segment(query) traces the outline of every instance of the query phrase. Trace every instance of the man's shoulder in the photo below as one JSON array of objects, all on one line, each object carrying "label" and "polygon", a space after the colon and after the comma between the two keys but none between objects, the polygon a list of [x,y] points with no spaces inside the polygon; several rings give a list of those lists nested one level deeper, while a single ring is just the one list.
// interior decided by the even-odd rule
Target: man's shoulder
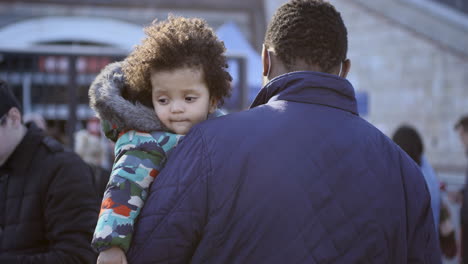
[{"label": "man's shoulder", "polygon": [[42,149],[40,154],[34,157],[41,160],[41,164],[46,167],[62,166],[65,164],[74,164],[75,167],[86,164],[76,153],[55,139],[49,136],[44,136],[41,140],[39,147]]},{"label": "man's shoulder", "polygon": [[44,136],[41,141],[41,145],[47,149],[48,151],[52,153],[63,152],[65,149],[63,145],[53,138],[48,136]]},{"label": "man's shoulder", "polygon": [[213,130],[215,131],[224,129],[228,130],[232,130],[233,127],[242,128],[247,128],[252,121],[261,118],[256,115],[255,110],[257,109],[251,109],[242,111],[235,112],[209,119],[197,125],[200,128],[204,131],[209,131]]}]

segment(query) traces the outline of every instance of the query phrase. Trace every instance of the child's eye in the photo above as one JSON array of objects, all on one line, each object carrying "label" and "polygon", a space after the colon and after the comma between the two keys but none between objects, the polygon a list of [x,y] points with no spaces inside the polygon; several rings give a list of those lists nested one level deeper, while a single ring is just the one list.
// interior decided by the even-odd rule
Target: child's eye
[{"label": "child's eye", "polygon": [[189,96],[185,97],[185,100],[188,102],[194,102],[196,99],[197,98],[192,96]]},{"label": "child's eye", "polygon": [[164,105],[168,103],[168,99],[164,98],[160,98],[156,101],[158,101],[158,103]]}]

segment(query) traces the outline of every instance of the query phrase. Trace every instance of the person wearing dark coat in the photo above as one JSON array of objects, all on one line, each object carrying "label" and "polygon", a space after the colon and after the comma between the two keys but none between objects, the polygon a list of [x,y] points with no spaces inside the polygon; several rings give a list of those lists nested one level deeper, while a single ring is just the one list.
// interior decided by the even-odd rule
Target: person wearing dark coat
[{"label": "person wearing dark coat", "polygon": [[267,84],[260,92],[249,110],[206,121],[194,126],[170,156],[166,166],[155,180],[137,223],[133,241],[127,255],[128,263],[244,263],[440,263],[440,254],[431,210],[429,194],[418,166],[395,144],[377,129],[359,116],[353,86],[345,79],[350,69],[350,62],[347,58],[347,32],[340,15],[329,2],[318,0],[291,0],[279,8],[268,27],[262,53],[263,75]]},{"label": "person wearing dark coat", "polygon": [[97,255],[91,247],[90,243],[98,215],[99,203],[92,181],[92,171],[75,153],[65,150],[62,145],[52,138],[45,136],[43,131],[33,123],[24,126],[22,120],[21,109],[17,100],[4,82],[0,82],[0,263],[21,264],[95,263]]},{"label": "person wearing dark coat", "polygon": [[[460,263],[467,264],[468,262],[468,189],[466,185],[468,182],[468,166],[466,169],[465,184],[460,193],[461,199],[460,199],[462,203],[460,211],[460,220],[462,232],[461,235],[461,254],[462,262]],[[465,151],[466,156],[468,159],[468,115],[466,115],[461,117],[455,125],[455,130],[459,133],[459,138]]]},{"label": "person wearing dark coat", "polygon": [[436,232],[438,235],[441,197],[440,199],[440,184],[433,169],[424,154],[424,146],[422,137],[415,128],[409,125],[401,125],[396,130],[392,136],[392,140],[404,150],[419,166],[423,175],[431,197],[431,208],[433,212],[435,226],[436,228]]}]

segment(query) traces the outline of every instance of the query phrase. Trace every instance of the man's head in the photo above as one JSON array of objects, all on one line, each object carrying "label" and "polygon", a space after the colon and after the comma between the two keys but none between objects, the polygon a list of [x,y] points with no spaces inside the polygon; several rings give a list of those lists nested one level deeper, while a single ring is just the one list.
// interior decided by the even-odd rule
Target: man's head
[{"label": "man's head", "polygon": [[267,81],[277,76],[288,72],[297,71],[316,71],[339,75],[345,78],[350,68],[350,61],[346,59],[347,49],[347,30],[340,15],[331,4],[322,0],[292,0],[283,5],[277,10],[268,27],[265,38],[264,47],[262,54],[264,67],[263,74]]},{"label": "man's head", "polygon": [[465,116],[464,116],[457,122],[455,126],[455,130],[459,133],[460,138],[468,154],[468,115],[467,115]]},{"label": "man's head", "polygon": [[145,28],[146,37],[127,58],[122,67],[125,77],[129,85],[129,89],[140,99],[148,99],[145,104],[151,107],[151,95],[152,91],[151,74],[162,72],[168,72],[187,68],[196,69],[200,71],[202,79],[209,91],[209,95],[212,100],[219,104],[223,104],[223,98],[230,95],[231,89],[230,82],[232,79],[230,75],[227,71],[227,59],[225,55],[225,47],[223,42],[219,40],[214,32],[204,20],[195,18],[186,18],[173,16],[169,16],[167,20],[161,21],[155,21],[149,26]]},{"label": "man's head", "polygon": [[20,106],[17,100],[11,91],[6,83],[0,80],[0,166],[3,165],[10,155],[12,154],[16,147],[21,141],[26,131],[24,126],[22,123],[22,118],[20,110]]}]

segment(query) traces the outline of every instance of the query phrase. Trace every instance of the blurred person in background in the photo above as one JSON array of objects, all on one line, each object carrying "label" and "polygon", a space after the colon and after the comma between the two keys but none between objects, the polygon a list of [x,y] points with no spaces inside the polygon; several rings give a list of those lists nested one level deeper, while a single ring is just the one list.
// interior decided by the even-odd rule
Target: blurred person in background
[{"label": "blurred person in background", "polygon": [[393,141],[403,149],[418,165],[421,169],[423,175],[431,197],[431,204],[436,231],[439,235],[442,252],[447,258],[453,258],[456,254],[457,251],[455,235],[455,231],[450,212],[446,203],[441,202],[440,183],[436,176],[435,172],[430,164],[424,154],[424,144],[422,138],[415,128],[407,125],[401,125],[395,132],[392,137]]},{"label": "blurred person in background", "polygon": [[137,224],[133,241],[127,256],[130,263],[396,263],[440,263],[441,259],[430,202],[430,196],[419,168],[398,146],[376,128],[358,115],[354,88],[346,78],[351,66],[347,53],[347,31],[340,14],[328,1],[312,0],[290,0],[277,10],[267,30],[262,55],[264,86],[248,110],[212,119],[194,126],[173,152],[152,187]]},{"label": "blurred person in background", "polygon": [[64,150],[61,144],[50,137],[45,136],[43,131],[32,122],[24,125],[20,105],[5,82],[0,82],[0,263],[33,263],[37,264],[56,263],[92,263],[96,261],[96,255],[91,247],[90,242],[98,214],[98,199],[93,187],[91,170],[75,153]]},{"label": "blurred person in background", "polygon": [[101,127],[99,118],[95,117],[90,117],[86,122],[86,128],[75,133],[75,145],[74,143],[75,152],[92,168],[93,172],[96,189],[100,198],[102,198],[104,191],[110,176],[111,153],[112,151],[110,142],[106,138],[101,136]]},{"label": "blurred person in background", "polygon": [[[468,178],[468,165],[466,171],[465,185],[460,194],[461,198],[458,200],[461,200],[462,204],[460,212],[460,216],[462,232],[461,246],[462,252],[462,263],[468,263],[468,191],[466,186],[466,182]],[[458,132],[460,140],[463,145],[467,159],[468,157],[468,115],[467,115],[460,118],[458,122],[455,125],[455,130]]]},{"label": "blurred person in background", "polygon": [[424,154],[424,145],[421,137],[417,131],[412,127],[405,125],[398,128],[395,132],[392,137],[393,141],[403,149],[418,165],[420,167],[422,172],[431,197],[431,204],[436,230],[437,231],[438,229],[440,209],[440,184],[432,167],[429,163],[427,159]]}]

